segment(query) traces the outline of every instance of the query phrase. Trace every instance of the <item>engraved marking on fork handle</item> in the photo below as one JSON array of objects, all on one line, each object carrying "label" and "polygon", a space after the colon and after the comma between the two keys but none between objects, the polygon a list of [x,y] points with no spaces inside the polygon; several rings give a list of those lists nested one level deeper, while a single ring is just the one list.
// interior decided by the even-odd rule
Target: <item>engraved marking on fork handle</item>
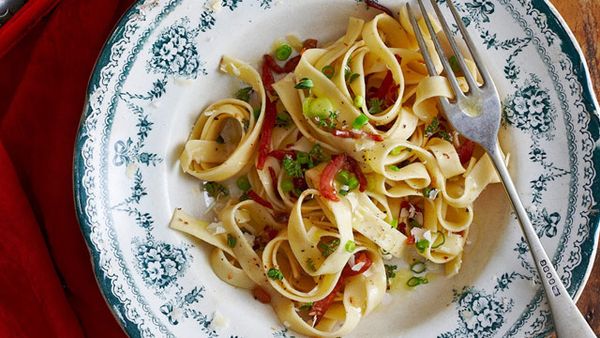
[{"label": "engraved marking on fork handle", "polygon": [[557,285],[556,286],[556,281],[550,270],[548,263],[545,259],[541,259],[543,260],[540,260],[540,265],[542,266],[542,270],[550,286],[552,286],[551,289],[554,296],[557,297],[561,295],[561,293]]}]

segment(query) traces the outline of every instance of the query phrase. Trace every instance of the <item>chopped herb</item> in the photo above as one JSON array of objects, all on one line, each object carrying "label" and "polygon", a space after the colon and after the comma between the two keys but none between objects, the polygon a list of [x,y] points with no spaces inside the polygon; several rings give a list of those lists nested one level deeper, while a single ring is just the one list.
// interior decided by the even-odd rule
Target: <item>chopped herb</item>
[{"label": "chopped herb", "polygon": [[408,221],[409,225],[413,228],[420,228],[423,226],[420,223],[413,218],[409,218]]},{"label": "chopped herb", "polygon": [[360,129],[369,122],[369,120],[368,116],[364,114],[361,114],[353,121],[352,126],[353,129]]},{"label": "chopped herb", "polygon": [[348,187],[349,186],[344,186],[339,190],[339,194],[343,196],[346,196],[349,192],[350,191]]},{"label": "chopped herb", "polygon": [[368,110],[370,114],[374,115],[379,113],[383,110],[382,107],[383,101],[379,99],[375,98],[374,99],[370,99],[368,102],[368,105],[369,109]]},{"label": "chopped herb", "polygon": [[254,91],[252,87],[246,87],[239,90],[235,93],[235,97],[240,100],[247,102],[251,101],[250,100],[250,97],[253,92]]},{"label": "chopped herb", "polygon": [[439,130],[439,121],[436,116],[431,122],[425,129],[425,136],[430,137],[437,133]]},{"label": "chopped herb", "polygon": [[396,165],[390,165],[389,168],[391,170],[397,172],[401,170],[401,168]]},{"label": "chopped herb", "polygon": [[281,189],[282,189],[284,193],[288,193],[294,189],[294,186],[292,181],[288,179],[284,179],[281,183]]},{"label": "chopped herb", "polygon": [[460,67],[457,57],[454,55],[452,55],[448,60],[451,68],[452,70],[455,74],[460,73],[461,70]]},{"label": "chopped herb", "polygon": [[449,142],[452,142],[453,140],[452,136],[446,131],[444,130],[440,130],[438,133],[439,136],[445,140]]},{"label": "chopped herb", "polygon": [[260,108],[256,108],[253,110],[253,114],[255,121],[259,119],[261,110]]},{"label": "chopped herb", "polygon": [[398,227],[398,220],[397,218],[393,218],[390,223],[391,227],[394,228],[394,229]]},{"label": "chopped herb", "polygon": [[277,280],[283,280],[284,277],[282,273],[279,269],[274,268],[270,268],[267,273],[267,275],[270,279]]},{"label": "chopped herb", "polygon": [[298,151],[296,154],[296,161],[301,165],[305,165],[309,168],[315,167],[314,166],[314,164],[312,158],[309,154],[304,152]]},{"label": "chopped herb", "polygon": [[426,270],[426,266],[424,262],[420,261],[417,261],[410,265],[410,270],[414,273],[419,274],[425,271]]},{"label": "chopped herb", "polygon": [[314,84],[312,80],[308,78],[304,78],[300,80],[295,86],[296,89],[309,89],[313,88]]},{"label": "chopped herb", "polygon": [[397,265],[390,265],[386,264],[384,265],[385,269],[386,276],[388,280],[393,278],[397,276],[396,275]]},{"label": "chopped herb", "polygon": [[364,97],[359,95],[354,97],[353,103],[356,108],[362,108],[364,106],[365,102]]},{"label": "chopped herb", "polygon": [[340,244],[340,239],[336,238],[328,242],[328,243],[324,242],[320,242],[317,246],[321,253],[324,257],[328,257],[330,255],[335,251],[336,251]]},{"label": "chopped herb", "polygon": [[439,192],[440,191],[435,188],[427,187],[423,189],[422,188],[422,192],[423,196],[429,199],[434,200],[437,196]]},{"label": "chopped herb", "polygon": [[331,111],[328,118],[324,119],[318,118],[318,125],[326,128],[333,129],[336,127],[338,114],[339,113]]},{"label": "chopped herb", "polygon": [[299,309],[301,311],[309,311],[311,310],[313,306],[313,302],[308,302],[310,303],[306,303],[300,306]]},{"label": "chopped herb", "polygon": [[398,146],[394,148],[393,148],[391,152],[390,151],[390,155],[395,156],[400,155],[405,148],[406,150],[406,148],[402,146]]},{"label": "chopped herb", "polygon": [[294,160],[290,155],[286,155],[283,159],[283,165],[284,169],[288,176],[293,177],[299,177],[297,178],[303,177],[303,171],[299,162]]},{"label": "chopped herb", "polygon": [[280,112],[282,113],[277,113],[276,117],[276,121],[275,125],[278,127],[282,127],[285,128],[289,126],[291,124],[292,120],[290,115],[286,112]]},{"label": "chopped herb", "polygon": [[354,241],[350,240],[348,240],[345,245],[345,250],[350,253],[354,252],[355,248],[356,250],[356,245]]},{"label": "chopped herb", "polygon": [[203,188],[204,190],[210,197],[215,198],[225,197],[229,195],[229,193],[228,189],[224,186],[216,182],[209,181],[204,183]]},{"label": "chopped herb", "polygon": [[355,73],[351,73],[347,78],[347,80],[349,84],[356,80],[360,75],[361,74]]},{"label": "chopped herb", "polygon": [[219,144],[223,144],[225,143],[224,139],[220,134],[216,139],[215,141]]},{"label": "chopped herb", "polygon": [[322,147],[318,143],[313,146],[309,152],[309,154],[313,159],[315,165],[316,165],[327,160],[326,156],[323,153]]},{"label": "chopped herb", "polygon": [[333,66],[329,65],[322,67],[322,72],[327,78],[331,79],[335,74],[335,70]]},{"label": "chopped herb", "polygon": [[436,249],[443,245],[445,242],[445,236],[443,232],[439,232],[439,234],[435,241],[434,242],[432,246],[432,249]]},{"label": "chopped herb", "polygon": [[247,191],[251,189],[251,185],[247,176],[241,176],[236,180],[236,184],[239,189],[243,191]]},{"label": "chopped herb", "polygon": [[237,240],[233,235],[229,234],[227,234],[227,243],[228,247],[233,248],[236,246]]},{"label": "chopped herb", "polygon": [[427,278],[417,277],[412,277],[406,282],[407,286],[411,287],[415,287],[422,284],[426,284],[429,282]]},{"label": "chopped herb", "polygon": [[316,266],[315,268],[314,262],[312,258],[307,258],[306,261],[306,263],[309,269],[313,272],[317,271],[316,270]]},{"label": "chopped herb", "polygon": [[430,242],[426,239],[423,239],[416,242],[416,247],[418,250],[418,251],[422,253],[423,252],[430,246]]},{"label": "chopped herb", "polygon": [[279,46],[275,51],[275,58],[280,61],[284,61],[286,60],[291,56],[292,52],[292,47],[285,43],[283,43],[279,45]]}]

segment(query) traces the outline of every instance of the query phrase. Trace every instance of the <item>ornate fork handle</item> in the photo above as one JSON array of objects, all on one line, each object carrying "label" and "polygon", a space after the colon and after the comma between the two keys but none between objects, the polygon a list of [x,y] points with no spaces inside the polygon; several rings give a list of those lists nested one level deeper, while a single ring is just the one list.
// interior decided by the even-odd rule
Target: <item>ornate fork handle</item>
[{"label": "ornate fork handle", "polygon": [[[483,80],[481,87],[466,65],[465,60],[451,30],[435,0],[429,0],[440,22],[442,29],[462,71],[469,88],[465,94],[460,87],[456,76],[446,57],[440,59],[450,86],[455,94],[453,102],[444,97],[438,100],[448,120],[458,132],[469,139],[481,145],[489,154],[504,184],[507,193],[520,222],[523,233],[528,243],[550,307],[556,331],[559,338],[571,337],[576,338],[596,337],[568,294],[541,243],[522,204],[502,157],[498,144],[498,133],[500,124],[501,106],[498,92],[486,67],[462,21],[461,17],[451,0],[446,1],[456,24],[470,52]],[[407,3],[410,21],[429,73],[433,76],[438,74],[415,15]],[[443,56],[446,52],[442,46],[422,0],[416,0],[437,53]],[[467,109],[470,112],[475,110],[476,114],[466,114]]]},{"label": "ornate fork handle", "polygon": [[547,254],[546,253],[536,232],[521,201],[502,157],[501,152],[497,144],[494,150],[487,150],[503,183],[508,196],[520,222],[522,230],[529,247],[543,285],[552,314],[556,332],[559,338],[571,337],[576,338],[597,337],[577,308],[561,281]]}]

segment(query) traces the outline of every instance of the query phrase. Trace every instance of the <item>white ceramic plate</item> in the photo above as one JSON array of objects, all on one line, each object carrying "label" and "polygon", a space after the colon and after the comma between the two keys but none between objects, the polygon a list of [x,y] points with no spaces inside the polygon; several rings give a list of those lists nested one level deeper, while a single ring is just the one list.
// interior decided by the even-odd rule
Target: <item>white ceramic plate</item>
[{"label": "white ceramic plate", "polygon": [[[238,83],[216,70],[223,53],[256,63],[274,40],[292,32],[303,38],[315,37],[324,42],[343,33],[348,16],[373,17],[377,12],[354,0],[210,0],[145,0],[134,5],[121,20],[101,53],[92,77],[75,152],[75,194],[80,222],[94,261],[98,281],[108,303],[127,333],[133,337],[299,337],[279,323],[270,307],[254,301],[249,292],[233,288],[218,279],[208,265],[206,245],[166,228],[175,206],[200,215],[205,206],[198,182],[182,173],[176,159],[199,111],[212,100],[230,95]],[[576,43],[560,17],[547,2],[539,0],[462,0],[459,7],[492,72],[505,106],[503,141],[511,155],[511,171],[538,233],[571,295],[576,296],[583,287],[593,261],[597,240],[600,183],[597,173],[600,168],[598,116],[585,65]],[[551,318],[526,245],[500,186],[488,187],[475,206],[476,217],[460,275],[451,279],[439,278],[413,292],[395,294],[359,324],[353,337],[528,337],[543,336],[552,329]],[[380,1],[397,11],[398,1]]]}]

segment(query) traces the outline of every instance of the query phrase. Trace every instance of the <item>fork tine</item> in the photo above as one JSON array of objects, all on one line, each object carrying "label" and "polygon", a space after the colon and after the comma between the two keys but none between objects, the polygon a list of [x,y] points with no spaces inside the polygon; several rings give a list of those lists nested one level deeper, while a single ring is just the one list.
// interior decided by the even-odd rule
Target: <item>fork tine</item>
[{"label": "fork tine", "polygon": [[[452,49],[467,82],[471,91],[478,87],[476,81],[471,74],[468,69],[463,55],[459,48],[449,27],[440,9],[435,0],[430,0],[433,7],[441,24],[443,30]],[[452,71],[445,70],[449,75]],[[418,1],[421,3],[421,0]]]},{"label": "fork tine", "polygon": [[[446,76],[449,81],[451,86],[455,93],[456,98],[462,97],[463,93],[460,87],[457,79],[446,57],[445,58],[445,53],[437,36],[430,19],[426,11],[422,0],[418,0],[419,6],[423,15],[424,20],[428,29],[436,50],[440,58],[440,60],[446,73]],[[444,17],[439,17],[440,20],[444,21]]]},{"label": "fork tine", "polygon": [[[459,13],[454,5],[452,0],[447,0],[448,5],[464,40],[475,63],[484,81],[484,86],[494,86],[490,75],[487,69],[483,63],[481,57],[478,52],[471,38],[464,25]],[[466,64],[464,64],[464,59],[458,61],[459,62],[464,73],[469,73],[466,69]],[[439,6],[435,5],[437,11],[439,16]],[[458,54],[462,56],[459,52]]]},{"label": "fork tine", "polygon": [[430,75],[433,76],[438,75],[436,70],[432,59],[427,48],[423,35],[416,21],[416,18],[409,3],[406,4],[410,23],[412,27],[424,60],[427,68]]}]

